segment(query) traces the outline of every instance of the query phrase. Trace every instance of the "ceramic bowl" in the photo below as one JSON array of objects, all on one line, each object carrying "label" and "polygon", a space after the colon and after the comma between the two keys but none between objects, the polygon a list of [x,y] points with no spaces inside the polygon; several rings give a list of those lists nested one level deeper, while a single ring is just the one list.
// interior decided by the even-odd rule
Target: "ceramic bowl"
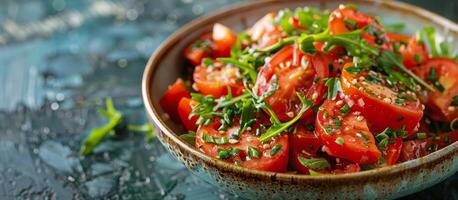
[{"label": "ceramic bowl", "polygon": [[307,6],[331,10],[337,8],[339,4],[346,3],[357,4],[362,11],[380,16],[388,24],[401,22],[406,24],[406,32],[410,33],[425,26],[431,26],[435,27],[440,37],[450,40],[451,46],[458,47],[458,26],[452,22],[428,11],[407,4],[391,1],[377,2],[362,0],[338,1],[329,0],[325,1],[295,1],[291,0],[275,1],[268,0],[240,4],[197,19],[188,24],[173,34],[157,49],[148,62],[144,73],[142,85],[142,93],[148,116],[158,130],[157,136],[161,142],[176,159],[184,164],[190,171],[206,181],[239,196],[252,199],[390,199],[399,197],[419,191],[431,186],[454,174],[458,169],[458,142],[427,156],[392,166],[352,174],[312,176],[257,171],[235,166],[205,155],[183,141],[177,136],[185,131],[177,124],[164,117],[164,112],[159,105],[159,99],[166,92],[168,85],[173,83],[183,70],[183,49],[200,35],[209,31],[214,23],[222,23],[238,31],[244,30],[267,13],[285,8],[293,8]]}]

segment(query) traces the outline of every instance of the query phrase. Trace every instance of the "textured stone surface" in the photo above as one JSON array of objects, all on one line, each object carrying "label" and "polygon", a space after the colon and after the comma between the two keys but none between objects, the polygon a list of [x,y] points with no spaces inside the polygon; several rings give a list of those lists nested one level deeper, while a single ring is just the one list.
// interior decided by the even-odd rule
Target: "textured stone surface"
[{"label": "textured stone surface", "polygon": [[[233,199],[237,198],[203,182],[191,174],[180,164],[169,157],[158,141],[145,142],[142,135],[129,135],[122,140],[107,140],[95,149],[95,155],[85,158],[79,157],[78,152],[81,140],[88,134],[89,130],[101,124],[103,120],[96,112],[105,97],[112,96],[119,109],[126,113],[131,123],[142,123],[146,121],[140,96],[141,75],[147,59],[164,38],[187,22],[198,16],[237,1],[223,0],[173,0],[135,1],[131,0],[95,1],[46,0],[34,1],[21,0],[1,2],[0,10],[0,155],[0,199]],[[439,185],[407,198],[434,199],[458,199],[458,174]],[[449,11],[458,5],[452,1],[450,6],[443,9],[432,7],[456,20],[457,15]]]}]

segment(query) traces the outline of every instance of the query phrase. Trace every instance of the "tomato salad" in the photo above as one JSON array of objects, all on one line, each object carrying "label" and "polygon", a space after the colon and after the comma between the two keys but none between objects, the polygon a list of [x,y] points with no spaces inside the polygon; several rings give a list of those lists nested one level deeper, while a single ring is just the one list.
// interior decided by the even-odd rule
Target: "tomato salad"
[{"label": "tomato salad", "polygon": [[310,175],[351,173],[391,165],[425,156],[458,140],[458,86],[458,56],[452,54],[446,42],[436,43],[434,28],[427,27],[412,35],[401,34],[402,24],[385,25],[380,18],[361,12],[355,5],[345,5],[331,12],[310,8],[285,9],[275,13],[269,13],[246,31],[238,33],[221,24],[215,24],[211,32],[204,34],[184,50],[188,71],[192,73],[186,81],[179,79],[171,86],[159,103],[172,119],[182,123],[189,132],[180,136],[203,153],[236,165],[252,169],[276,172],[293,172]]}]

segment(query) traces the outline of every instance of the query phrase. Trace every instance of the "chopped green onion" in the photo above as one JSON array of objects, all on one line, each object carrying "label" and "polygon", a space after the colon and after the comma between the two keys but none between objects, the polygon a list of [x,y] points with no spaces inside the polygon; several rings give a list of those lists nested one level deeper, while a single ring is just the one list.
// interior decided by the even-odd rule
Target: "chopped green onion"
[{"label": "chopped green onion", "polygon": [[227,159],[231,157],[231,153],[233,149],[233,147],[230,147],[226,149],[220,149],[216,150],[218,151],[218,158],[221,159]]},{"label": "chopped green onion", "polygon": [[337,142],[337,144],[342,146],[344,143],[344,139],[341,137],[337,137],[335,141],[336,144]]},{"label": "chopped green onion", "polygon": [[270,156],[272,156],[276,155],[276,154],[282,147],[282,145],[280,144],[278,144],[276,145],[272,148],[270,152]]},{"label": "chopped green onion", "polygon": [[258,149],[255,147],[249,146],[248,149],[248,155],[250,158],[254,158],[258,159],[260,157],[260,153]]},{"label": "chopped green onion", "polygon": [[416,135],[417,139],[426,139],[427,138],[427,134],[425,133],[419,132],[421,133],[417,133]]},{"label": "chopped green onion", "polygon": [[345,117],[347,115],[350,110],[350,106],[347,104],[345,104],[340,110],[343,114]]}]

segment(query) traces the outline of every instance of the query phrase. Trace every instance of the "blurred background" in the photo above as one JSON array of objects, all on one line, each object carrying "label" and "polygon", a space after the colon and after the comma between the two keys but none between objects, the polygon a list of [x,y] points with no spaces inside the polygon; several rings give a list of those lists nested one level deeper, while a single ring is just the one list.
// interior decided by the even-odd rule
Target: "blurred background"
[{"label": "blurred background", "polygon": [[[190,20],[220,8],[243,0],[43,0],[2,0],[0,4],[0,199],[238,199],[203,182],[193,176],[180,164],[169,157],[158,141],[145,142],[142,135],[129,135],[125,140],[107,140],[97,147],[93,156],[82,158],[78,153],[81,141],[91,129],[103,123],[103,119],[96,112],[105,97],[112,97],[118,108],[124,112],[133,123],[146,123],[140,91],[141,76],[147,59],[165,38]],[[439,185],[406,198],[408,199],[458,199],[458,174]],[[458,1],[437,0],[425,1],[405,0],[422,7],[458,22]]]}]

